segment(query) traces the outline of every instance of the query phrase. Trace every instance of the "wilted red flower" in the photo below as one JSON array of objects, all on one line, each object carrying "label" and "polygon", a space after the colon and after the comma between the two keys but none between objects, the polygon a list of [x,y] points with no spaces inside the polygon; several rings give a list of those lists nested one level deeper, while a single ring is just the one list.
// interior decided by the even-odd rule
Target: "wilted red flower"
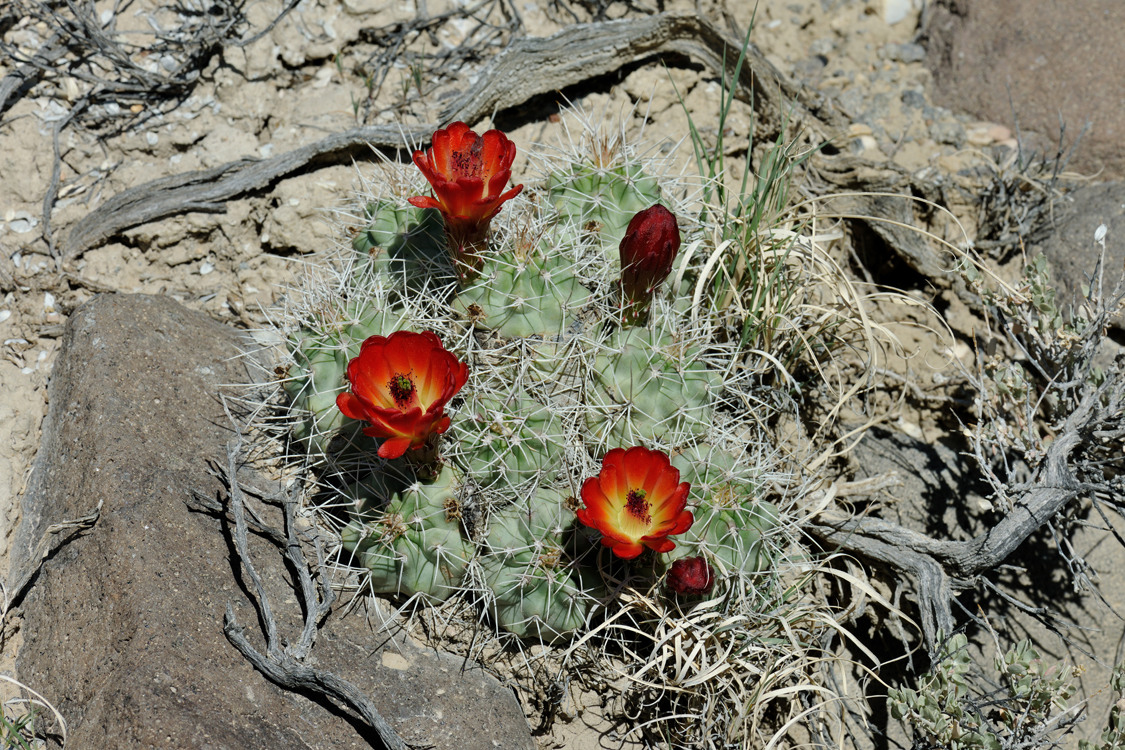
[{"label": "wilted red flower", "polygon": [[348,417],[371,423],[362,430],[367,436],[384,439],[377,455],[387,459],[399,458],[408,450],[422,447],[431,435],[445,433],[451,420],[444,413],[445,404],[467,383],[468,366],[444,349],[438,336],[430,330],[420,333],[397,331],[388,336],[372,336],[362,343],[359,355],[349,362],[347,370],[351,391],[339,394],[336,403],[341,412]]},{"label": "wilted red flower", "polygon": [[412,197],[408,201],[419,208],[438,208],[443,214],[446,234],[455,259],[479,271],[479,249],[483,246],[491,220],[499,211],[503,203],[519,194],[523,188],[522,184],[503,192],[511,177],[511,168],[516,152],[515,145],[499,130],[490,130],[480,137],[463,122],[455,122],[445,129],[436,130],[432,138],[432,146],[427,152],[417,151],[413,154],[414,162],[429,182],[436,197]]},{"label": "wilted red flower", "polygon": [[715,575],[713,569],[702,556],[674,560],[666,578],[666,583],[679,595],[692,595],[707,594],[712,591],[715,581]]},{"label": "wilted red flower", "polygon": [[662,205],[657,204],[637,213],[631,220],[620,244],[622,308],[622,322],[626,325],[640,324],[647,315],[654,292],[668,276],[681,243],[677,221],[674,215]]},{"label": "wilted red flower", "polygon": [[616,448],[606,453],[599,476],[587,479],[580,490],[586,507],[577,511],[579,521],[603,533],[602,544],[611,548],[617,556],[626,559],[636,558],[647,547],[661,553],[674,549],[675,545],[667,536],[682,533],[690,528],[694,520],[692,513],[685,509],[690,483],[679,481],[680,471],[672,466],[667,454],[642,447],[633,447],[628,449]]}]

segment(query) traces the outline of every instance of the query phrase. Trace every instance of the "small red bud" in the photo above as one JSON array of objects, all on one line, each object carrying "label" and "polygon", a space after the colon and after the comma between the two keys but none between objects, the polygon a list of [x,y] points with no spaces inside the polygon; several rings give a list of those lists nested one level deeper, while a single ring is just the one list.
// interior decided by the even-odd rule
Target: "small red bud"
[{"label": "small red bud", "polygon": [[702,556],[682,559],[674,561],[666,577],[667,585],[678,594],[687,596],[692,595],[707,594],[711,592],[715,582],[715,577],[713,569]]},{"label": "small red bud", "polygon": [[647,313],[655,290],[661,285],[670,273],[681,243],[680,234],[675,216],[664,206],[658,204],[637,213],[632,219],[620,244],[620,256],[622,268],[621,285],[623,309],[623,322],[632,325],[640,323]]}]

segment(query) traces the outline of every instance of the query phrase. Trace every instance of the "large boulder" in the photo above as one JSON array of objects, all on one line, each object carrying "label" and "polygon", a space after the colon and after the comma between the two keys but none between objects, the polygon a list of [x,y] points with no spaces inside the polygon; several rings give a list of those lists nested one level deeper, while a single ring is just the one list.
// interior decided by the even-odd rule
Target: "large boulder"
[{"label": "large boulder", "polygon": [[[1046,256],[1058,293],[1058,301],[1065,307],[1078,301],[1090,285],[1093,273],[1102,257],[1103,249],[1095,239],[1098,226],[1105,223],[1108,231],[1105,237],[1105,273],[1102,289],[1108,295],[1121,280],[1125,259],[1125,182],[1109,182],[1097,185],[1086,185],[1076,188],[1054,204],[1052,225],[1049,232],[1035,245],[1031,246],[1029,258],[1040,252]],[[1119,318],[1114,324],[1122,325]]]},{"label": "large boulder", "polygon": [[[53,702],[67,721],[69,748],[345,748],[379,746],[373,731],[349,711],[315,695],[286,692],[260,676],[223,635],[223,612],[229,602],[257,648],[264,651],[257,611],[247,596],[249,578],[233,559],[226,521],[189,509],[186,501],[191,488],[214,494],[219,488],[206,469],[208,458],[222,459],[233,432],[219,395],[222,385],[249,382],[251,359],[239,353],[248,344],[234,331],[159,296],[99,296],[75,312],[68,323],[50,386],[50,406],[32,482],[25,496],[9,581],[38,562],[37,546],[49,525],[84,515],[103,502],[100,518],[91,530],[76,533],[46,560],[19,608],[24,639],[18,658],[18,677]],[[414,646],[402,633],[390,642],[372,632],[362,616],[343,617],[338,610],[329,615],[312,652],[315,666],[356,683],[407,743],[441,748],[535,748],[525,721],[512,693],[469,661]],[[295,638],[302,618],[289,573],[273,545],[251,534],[250,555],[266,583],[282,634]]]},{"label": "large boulder", "polygon": [[1081,2],[1059,2],[1055,0],[936,0],[929,12],[925,29],[926,63],[934,75],[934,103],[992,122],[1019,125],[1031,146],[1053,158],[1060,129],[1060,117],[1065,123],[1068,147],[1088,120],[1093,124],[1068,167],[1091,175],[1100,172],[1103,179],[1125,177],[1125,75],[1125,4],[1117,0],[1085,0]]}]

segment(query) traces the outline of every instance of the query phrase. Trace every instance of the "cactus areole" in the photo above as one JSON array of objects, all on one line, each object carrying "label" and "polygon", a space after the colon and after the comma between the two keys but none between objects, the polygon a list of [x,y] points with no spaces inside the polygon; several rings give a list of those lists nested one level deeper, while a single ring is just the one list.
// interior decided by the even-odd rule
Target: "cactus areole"
[{"label": "cactus areole", "polygon": [[358,356],[349,362],[346,375],[351,390],[337,396],[337,407],[346,417],[371,423],[363,431],[367,436],[384,439],[377,454],[384,459],[400,458],[408,449],[422,448],[431,436],[443,433],[448,429],[451,420],[444,413],[445,406],[464,386],[468,378],[468,366],[444,349],[438,336],[430,330],[420,333],[397,331],[388,336],[372,336],[363,342]]},{"label": "cactus areole", "polygon": [[516,152],[515,145],[499,130],[490,130],[480,137],[463,122],[455,122],[445,129],[436,130],[432,138],[432,146],[427,152],[415,151],[413,161],[431,185],[435,197],[416,196],[409,199],[411,204],[420,208],[436,208],[443,214],[446,236],[455,260],[467,268],[460,268],[463,275],[474,276],[481,262],[480,252],[484,246],[490,223],[505,202],[517,196],[524,189],[522,184],[504,192],[511,176],[511,168]]},{"label": "cactus areole", "polygon": [[694,520],[692,513],[685,509],[690,483],[679,481],[679,470],[672,466],[667,454],[642,447],[633,447],[628,449],[616,448],[606,453],[599,476],[587,479],[580,490],[586,507],[577,511],[578,521],[603,533],[602,543],[623,559],[635,559],[647,547],[659,553],[672,551],[676,545],[666,537],[688,531]]},{"label": "cactus areole", "polygon": [[646,317],[654,294],[670,273],[681,243],[680,234],[675,216],[664,205],[657,204],[639,212],[631,219],[620,245],[620,254],[622,269],[620,284],[622,296],[622,322],[626,325],[640,325]]}]

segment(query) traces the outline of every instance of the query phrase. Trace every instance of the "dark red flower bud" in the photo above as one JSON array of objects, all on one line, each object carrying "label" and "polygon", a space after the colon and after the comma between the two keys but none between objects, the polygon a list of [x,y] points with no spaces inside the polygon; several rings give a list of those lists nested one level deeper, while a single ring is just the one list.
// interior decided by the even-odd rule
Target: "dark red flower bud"
[{"label": "dark red flower bud", "polygon": [[675,216],[664,206],[658,204],[637,213],[632,219],[620,244],[620,255],[622,270],[620,285],[622,294],[623,324],[634,325],[641,323],[647,314],[654,292],[664,281],[670,273],[681,242],[679,230]]},{"label": "dark red flower bud", "polygon": [[672,565],[667,575],[667,584],[678,594],[687,596],[691,595],[708,594],[712,591],[715,581],[714,571],[702,556],[676,560]]}]

